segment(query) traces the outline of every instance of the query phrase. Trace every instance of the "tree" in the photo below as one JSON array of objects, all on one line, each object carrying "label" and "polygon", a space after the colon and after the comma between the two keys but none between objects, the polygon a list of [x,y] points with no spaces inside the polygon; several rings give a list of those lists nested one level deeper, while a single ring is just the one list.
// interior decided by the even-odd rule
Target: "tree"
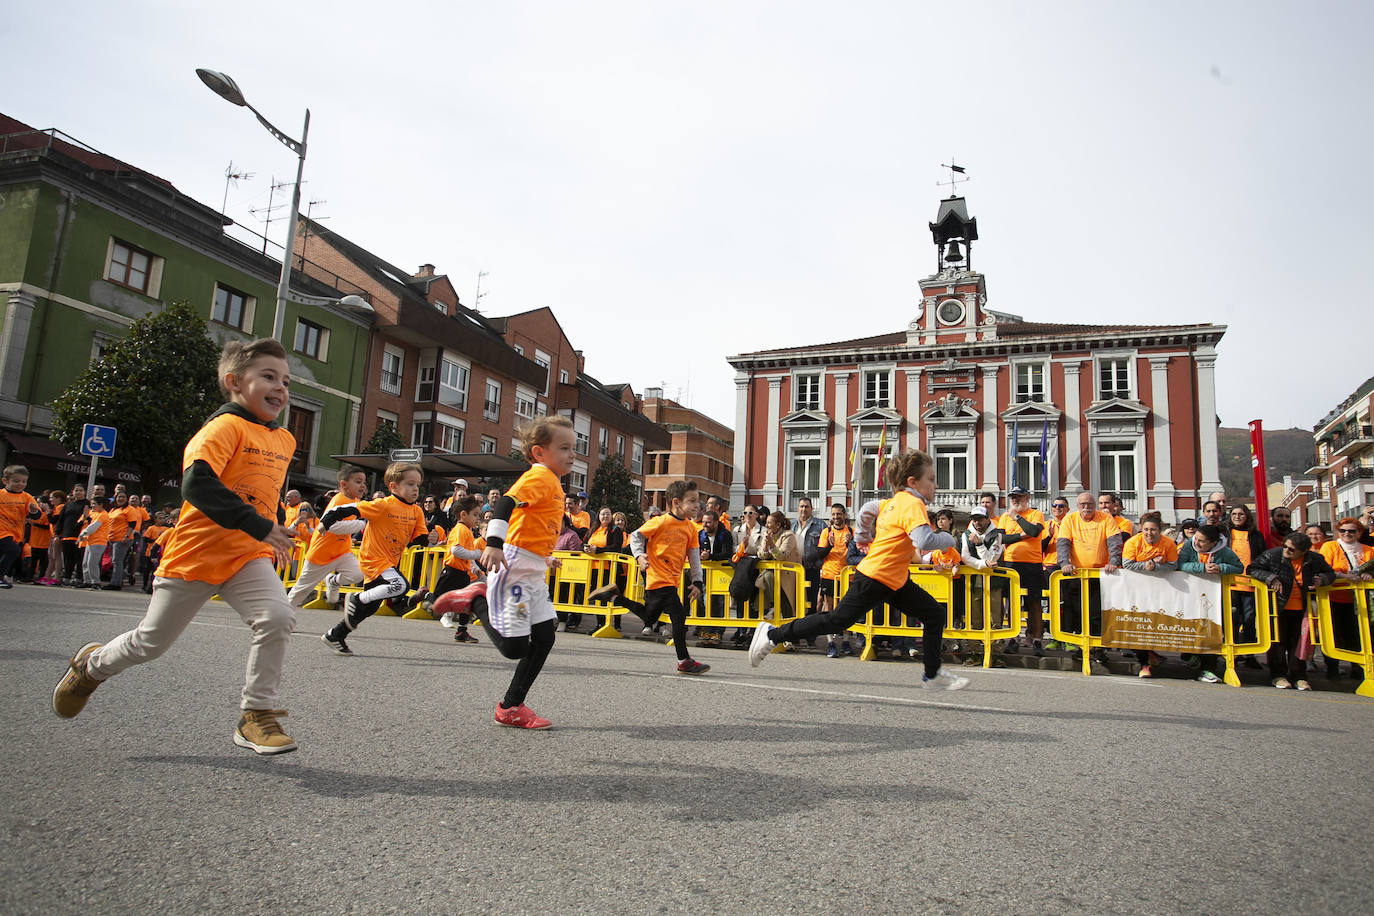
[{"label": "tree", "polygon": [[588,512],[594,519],[603,506],[626,513],[629,531],[638,528],[643,522],[639,498],[632,480],[619,455],[610,453],[599,465],[588,492],[589,499]]},{"label": "tree", "polygon": [[205,320],[184,300],[135,321],[127,336],[111,344],[100,361],[89,365],[53,403],[53,439],[64,445],[71,454],[79,454],[83,424],[94,423],[118,428],[114,463],[137,469],[145,492],[151,494],[161,485],[179,476],[185,445],[222,402],[216,376],[220,348],[207,334]]},{"label": "tree", "polygon": [[363,453],[370,454],[389,455],[392,450],[406,447],[405,443],[392,423],[379,421],[378,425],[371,437],[364,446]]}]

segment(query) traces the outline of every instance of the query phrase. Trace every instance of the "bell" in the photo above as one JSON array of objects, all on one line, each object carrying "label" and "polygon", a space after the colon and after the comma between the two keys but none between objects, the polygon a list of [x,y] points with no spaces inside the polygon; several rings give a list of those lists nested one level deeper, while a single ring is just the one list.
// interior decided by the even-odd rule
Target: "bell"
[{"label": "bell", "polygon": [[943,261],[951,263],[962,261],[963,257],[959,245],[957,241],[952,240],[948,242],[946,253]]}]

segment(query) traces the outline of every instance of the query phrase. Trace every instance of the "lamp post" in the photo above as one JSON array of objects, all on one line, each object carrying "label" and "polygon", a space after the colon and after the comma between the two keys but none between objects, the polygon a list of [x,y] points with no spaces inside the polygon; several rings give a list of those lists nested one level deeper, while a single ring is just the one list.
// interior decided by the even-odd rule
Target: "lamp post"
[{"label": "lamp post", "polygon": [[298,156],[298,168],[291,201],[288,231],[277,292],[272,337],[282,342],[285,307],[288,295],[295,236],[297,229],[302,177],[307,148],[306,142],[310,119],[309,108],[305,113],[301,139],[297,141],[291,138],[272,124],[246,100],[235,81],[225,73],[198,68],[195,73],[215,93],[235,105],[248,108],[272,135]]}]

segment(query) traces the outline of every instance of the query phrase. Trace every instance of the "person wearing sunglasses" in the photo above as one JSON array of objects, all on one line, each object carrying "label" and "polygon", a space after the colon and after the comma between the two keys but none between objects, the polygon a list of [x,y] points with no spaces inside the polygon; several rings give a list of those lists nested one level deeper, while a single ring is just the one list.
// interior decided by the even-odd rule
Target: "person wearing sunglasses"
[{"label": "person wearing sunglasses", "polygon": [[[1340,520],[1335,527],[1336,539],[1321,544],[1320,553],[1330,566],[1338,580],[1357,582],[1368,582],[1374,579],[1374,572],[1369,571],[1369,565],[1374,563],[1374,547],[1361,542],[1369,534],[1366,526],[1358,519],[1347,517]],[[1336,648],[1359,650],[1359,639],[1356,618],[1356,604],[1352,590],[1339,589],[1332,592],[1330,596],[1334,644]],[[1337,660],[1324,658],[1327,677],[1334,679],[1340,677],[1340,666]],[[1363,679],[1364,673],[1362,666],[1352,663],[1350,667],[1351,678]]]},{"label": "person wearing sunglasses", "polygon": [[1279,689],[1311,690],[1312,686],[1306,679],[1306,661],[1297,654],[1302,625],[1307,612],[1307,598],[1310,589],[1330,585],[1336,576],[1324,557],[1310,549],[1311,544],[1306,535],[1294,532],[1287,535],[1281,546],[1267,550],[1254,560],[1246,571],[1247,575],[1262,582],[1274,592],[1273,602],[1277,624],[1278,638],[1269,649],[1268,660],[1273,686]]}]

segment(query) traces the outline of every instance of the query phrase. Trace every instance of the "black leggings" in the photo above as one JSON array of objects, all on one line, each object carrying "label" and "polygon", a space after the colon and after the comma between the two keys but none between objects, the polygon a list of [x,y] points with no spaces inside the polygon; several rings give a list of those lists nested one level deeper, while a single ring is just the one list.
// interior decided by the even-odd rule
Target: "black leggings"
[{"label": "black leggings", "polygon": [[672,636],[677,656],[680,661],[688,659],[686,618],[687,612],[674,586],[664,586],[646,591],[646,601],[642,604],[618,595],[614,601],[617,606],[624,607],[641,618],[647,626],[653,627],[658,623],[661,615],[667,614],[671,622]]},{"label": "black leggings", "polygon": [[795,642],[823,635],[842,633],[879,605],[887,604],[901,612],[908,621],[918,620],[923,628],[923,659],[926,677],[938,675],[941,665],[940,648],[946,612],[944,607],[908,578],[900,588],[894,590],[856,570],[846,593],[833,611],[797,617],[781,627],[770,629],[769,637],[774,643]]},{"label": "black leggings", "polygon": [[507,658],[520,660],[503,699],[500,704],[502,708],[511,708],[522,704],[534,682],[537,678],[555,642],[557,625],[555,619],[533,624],[529,636],[504,637],[488,624],[486,617],[487,603],[484,596],[476,596],[471,605],[473,612],[483,624],[483,629],[500,653]]},{"label": "black leggings", "polygon": [[63,574],[67,580],[75,581],[80,578],[81,567],[79,553],[78,541],[74,539],[62,539],[61,546],[63,561]]}]

